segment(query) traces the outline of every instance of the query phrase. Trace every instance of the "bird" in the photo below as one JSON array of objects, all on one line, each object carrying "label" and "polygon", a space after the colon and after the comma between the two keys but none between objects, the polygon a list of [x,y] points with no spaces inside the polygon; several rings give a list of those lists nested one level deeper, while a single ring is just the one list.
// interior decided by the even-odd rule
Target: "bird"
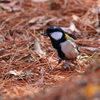
[{"label": "bird", "polygon": [[74,60],[78,58],[76,57],[80,54],[79,53],[78,47],[77,47],[75,42],[74,41],[73,37],[72,37],[67,33],[65,33],[63,29],[59,27],[55,26],[52,26],[47,28],[45,33],[43,34],[46,35],[50,38],[50,39],[55,52],[58,56],[59,60],[59,62],[57,63],[59,63],[63,60]]}]

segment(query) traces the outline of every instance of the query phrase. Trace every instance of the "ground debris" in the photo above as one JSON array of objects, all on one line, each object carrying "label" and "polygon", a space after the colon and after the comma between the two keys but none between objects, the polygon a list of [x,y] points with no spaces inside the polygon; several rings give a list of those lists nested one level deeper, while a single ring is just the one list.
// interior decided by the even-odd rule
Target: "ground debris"
[{"label": "ground debris", "polygon": [[[32,100],[66,100],[67,97],[70,100],[100,100],[100,27],[100,21],[99,23],[100,15],[100,0],[1,0],[0,3],[0,99],[3,100]],[[42,35],[49,26],[58,26],[64,29],[68,33],[75,36],[75,41],[78,47],[80,54],[78,58],[77,57],[77,62],[72,64],[75,68],[72,70],[62,70],[63,62],[58,65],[58,58],[55,54],[53,50],[49,38]]]}]

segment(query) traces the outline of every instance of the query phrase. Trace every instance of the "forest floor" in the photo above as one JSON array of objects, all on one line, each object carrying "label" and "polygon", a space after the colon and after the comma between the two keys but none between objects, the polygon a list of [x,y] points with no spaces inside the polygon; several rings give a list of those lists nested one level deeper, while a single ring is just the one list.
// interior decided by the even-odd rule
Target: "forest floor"
[{"label": "forest floor", "polygon": [[[100,100],[100,1],[98,0],[40,0],[1,0],[0,3],[0,100],[68,100]],[[58,59],[53,50],[49,38],[43,35],[43,34],[49,26],[57,26],[61,27],[72,34],[76,37],[75,41],[80,51],[80,54],[77,59],[77,63],[73,62],[74,69],[64,70],[62,68],[64,62],[58,65],[57,66]]]}]

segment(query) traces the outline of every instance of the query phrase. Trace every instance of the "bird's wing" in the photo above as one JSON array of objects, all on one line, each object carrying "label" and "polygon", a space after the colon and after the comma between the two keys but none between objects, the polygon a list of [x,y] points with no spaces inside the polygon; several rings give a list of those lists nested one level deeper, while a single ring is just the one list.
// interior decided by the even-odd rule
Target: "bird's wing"
[{"label": "bird's wing", "polygon": [[74,41],[74,39],[67,34],[65,34],[65,36],[66,40],[70,40]]}]

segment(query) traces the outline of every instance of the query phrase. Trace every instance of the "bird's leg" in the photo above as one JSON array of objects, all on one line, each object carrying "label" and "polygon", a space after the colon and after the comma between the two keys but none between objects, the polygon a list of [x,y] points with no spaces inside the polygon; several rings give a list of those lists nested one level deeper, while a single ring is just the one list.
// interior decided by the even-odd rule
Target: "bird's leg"
[{"label": "bird's leg", "polygon": [[62,61],[62,59],[59,59],[58,62],[55,67],[59,65]]},{"label": "bird's leg", "polygon": [[56,69],[54,68],[57,67],[62,61],[62,59],[58,59],[58,63],[52,68],[50,70]]},{"label": "bird's leg", "polygon": [[62,59],[59,59],[57,66],[58,65],[62,62]]}]

